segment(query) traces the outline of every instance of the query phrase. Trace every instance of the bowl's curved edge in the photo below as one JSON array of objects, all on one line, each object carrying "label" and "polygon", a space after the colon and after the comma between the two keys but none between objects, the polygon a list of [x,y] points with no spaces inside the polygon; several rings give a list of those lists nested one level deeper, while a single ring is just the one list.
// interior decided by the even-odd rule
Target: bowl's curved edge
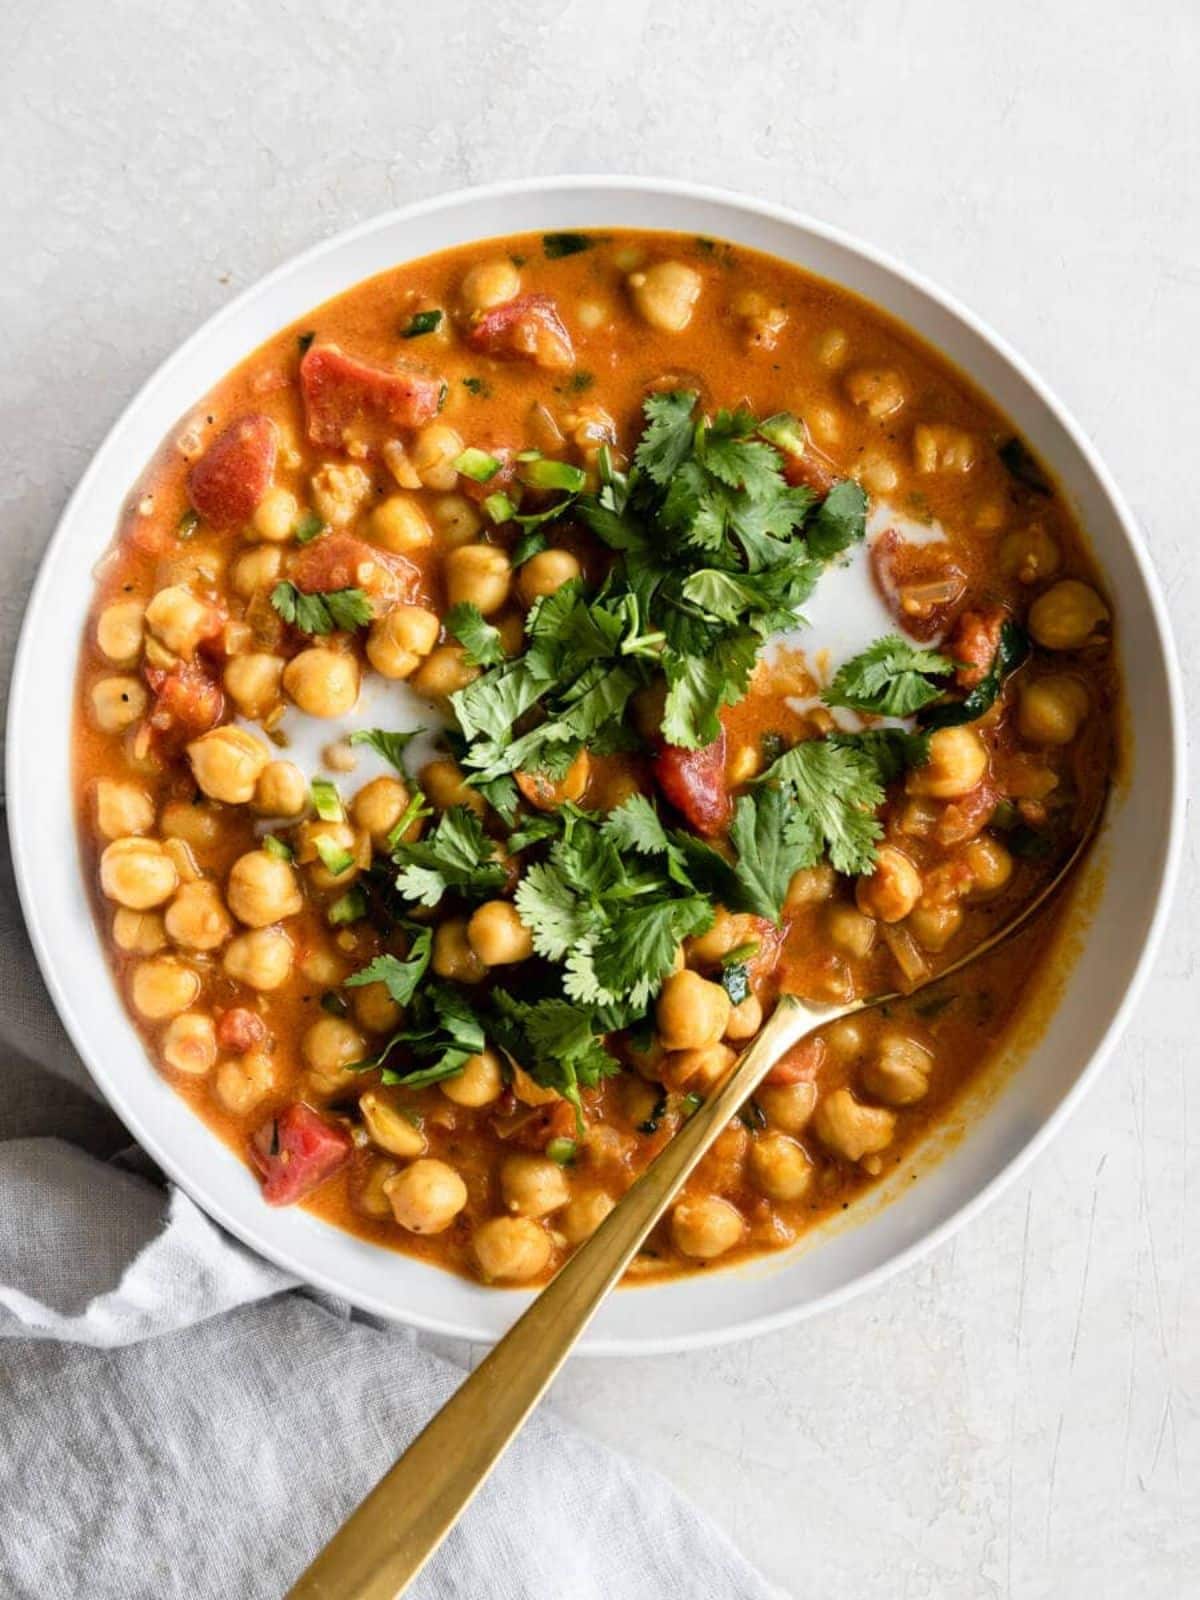
[{"label": "bowl's curved edge", "polygon": [[[1141,995],[1158,950],[1177,885],[1183,848],[1186,757],[1182,679],[1165,602],[1137,524],[1117,485],[1080,425],[1021,355],[976,314],[922,274],[842,230],[787,207],[713,187],[654,177],[583,174],[482,185],[433,196],[377,215],[314,244],[253,283],[204,322],[155,369],[119,414],[66,504],[42,560],[27,606],[10,681],[6,761],[10,838],[19,899],[41,973],[69,1036],[100,1088],[134,1135],[164,1170],[199,1206],[242,1242],[301,1279],[342,1298],[346,1286],[292,1252],[264,1242],[207,1193],[203,1198],[139,1117],[136,1107],[91,1056],[86,1025],[63,988],[38,903],[16,764],[32,709],[31,659],[40,613],[48,603],[48,557],[77,504],[85,499],[129,417],[198,346],[286,275],[379,229],[461,206],[543,191],[626,190],[650,195],[666,192],[792,226],[862,258],[917,290],[991,346],[1043,403],[1079,451],[1117,518],[1143,581],[1162,654],[1167,684],[1172,773],[1169,834],[1163,852],[1155,909],[1132,977],[1100,1044],[1061,1101],[1019,1151],[968,1200],[912,1244],[838,1288],[790,1308],[694,1335],[653,1338],[586,1337],[579,1353],[599,1355],[658,1354],[719,1345],[780,1329],[842,1304],[914,1264],[957,1231],[1014,1182],[1060,1130],[1108,1061]],[[495,1331],[411,1311],[404,1322],[431,1333],[489,1344]],[[357,1292],[353,1303],[387,1320],[397,1320],[394,1306]],[[530,1296],[509,1290],[517,1315]]]}]

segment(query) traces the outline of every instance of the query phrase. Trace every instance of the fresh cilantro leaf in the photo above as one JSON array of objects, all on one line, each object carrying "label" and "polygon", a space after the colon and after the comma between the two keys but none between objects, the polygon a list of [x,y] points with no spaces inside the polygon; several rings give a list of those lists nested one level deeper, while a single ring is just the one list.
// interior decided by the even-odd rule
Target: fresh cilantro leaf
[{"label": "fresh cilantro leaf", "polygon": [[615,913],[608,927],[589,949],[576,948],[567,956],[565,990],[570,997],[601,1004],[620,1000],[640,1009],[656,993],[673,967],[681,940],[706,930],[713,923],[713,906],[707,897],[696,895],[685,898],[664,900],[646,904],[634,903]]},{"label": "fresh cilantro leaf", "polygon": [[532,1003],[518,1000],[500,988],[492,994],[497,1017],[493,1022],[493,1033],[506,1054],[544,1088],[554,1089],[573,1105],[580,1130],[583,1124],[580,1087],[596,1087],[602,1079],[619,1074],[621,1065],[607,1050],[593,1028],[593,1016],[587,1009],[560,998],[547,998]]},{"label": "fresh cilantro leaf", "polygon": [[284,620],[302,632],[312,635],[324,635],[340,630],[352,631],[369,624],[373,616],[371,602],[363,590],[355,587],[312,593],[303,592],[289,581],[277,583],[271,593],[271,604]]},{"label": "fresh cilantro leaf", "polygon": [[887,716],[902,717],[910,715],[937,699],[944,690],[941,684],[930,681],[930,677],[946,677],[954,671],[954,663],[935,651],[918,648],[894,633],[881,638],[839,668],[823,697],[826,704]]},{"label": "fresh cilantro leaf", "polygon": [[435,829],[423,839],[412,843],[398,842],[392,858],[401,869],[395,880],[395,887],[405,899],[431,907],[438,905],[446,892],[451,891],[467,898],[485,899],[504,886],[506,879],[505,869],[497,859],[494,843],[484,834],[481,820],[467,807],[455,806],[443,813]]},{"label": "fresh cilantro leaf", "polygon": [[655,484],[665,487],[678,471],[692,446],[694,431],[692,417],[698,395],[688,391],[667,391],[650,395],[643,406],[647,424],[635,454],[636,465]]},{"label": "fresh cilantro leaf", "polygon": [[429,965],[432,946],[432,931],[423,927],[413,938],[407,960],[402,961],[392,954],[383,954],[376,957],[366,966],[345,980],[345,986],[353,988],[382,982],[393,1002],[400,1007],[407,1007],[412,1000],[417,988]]},{"label": "fresh cilantro leaf", "polygon": [[510,554],[510,564],[515,571],[533,556],[542,552],[548,547],[548,536],[538,528],[525,532],[519,537]]},{"label": "fresh cilantro leaf", "polygon": [[818,508],[807,530],[808,547],[813,555],[823,560],[829,559],[865,538],[867,497],[860,485],[852,479],[845,479],[834,485]]},{"label": "fresh cilantro leaf", "polygon": [[827,742],[837,747],[860,751],[875,763],[881,784],[888,785],[910,768],[923,765],[929,757],[929,733],[899,728],[877,728],[854,733],[834,733],[828,736]]},{"label": "fresh cilantro leaf", "polygon": [[412,339],[436,331],[443,319],[443,312],[439,309],[429,309],[415,313],[399,335],[404,339]]},{"label": "fresh cilantro leaf", "polygon": [[366,745],[372,748],[402,774],[407,776],[403,756],[408,744],[425,730],[420,728],[404,731],[391,731],[375,728],[355,730],[348,738],[351,746]]},{"label": "fresh cilantro leaf", "polygon": [[667,854],[671,848],[670,842],[652,801],[647,795],[638,793],[631,796],[608,814],[602,826],[603,831],[619,850],[630,850],[644,855]]},{"label": "fresh cilantro leaf", "polygon": [[520,919],[530,931],[535,951],[547,959],[562,963],[574,947],[590,935],[597,923],[597,915],[564,878],[560,871],[550,864],[534,864],[527,869],[516,890],[515,903]]},{"label": "fresh cilantro leaf", "polygon": [[499,666],[506,658],[498,629],[486,621],[477,605],[469,602],[459,602],[450,608],[443,619],[445,627],[464,647],[468,664],[484,667]]},{"label": "fresh cilantro leaf", "polygon": [[794,828],[807,830],[814,861],[827,849],[831,863],[840,873],[855,874],[873,871],[876,843],[883,831],[875,814],[885,795],[875,761],[862,748],[826,739],[811,739],[799,743],[781,757],[758,780],[760,784],[779,784],[787,790],[787,801],[793,809]]},{"label": "fresh cilantro leaf", "polygon": [[721,706],[734,703],[744,696],[756,662],[758,639],[752,631],[738,631],[719,641],[706,656],[681,656],[673,650],[664,654],[668,692],[662,728],[663,738],[669,743],[686,748],[698,748],[710,743],[719,736],[720,726],[717,714]]},{"label": "fresh cilantro leaf", "polygon": [[742,907],[778,924],[791,879],[798,870],[814,865],[820,856],[820,845],[802,815],[792,812],[781,788],[766,788],[738,799],[729,836],[738,856],[735,869],[742,892]]},{"label": "fresh cilantro leaf", "polygon": [[[470,1057],[481,1052],[487,1044],[483,1021],[464,994],[448,985],[435,981],[427,984],[415,994],[406,1026],[392,1035],[378,1053],[356,1064],[355,1071],[382,1065],[382,1081],[386,1084],[399,1084],[409,1088],[423,1087],[458,1075]],[[415,1064],[402,1067],[392,1064],[393,1050],[403,1045]]]},{"label": "fresh cilantro leaf", "polygon": [[298,519],[292,531],[296,543],[300,545],[306,545],[325,532],[327,526],[323,519],[314,513],[310,512]]}]

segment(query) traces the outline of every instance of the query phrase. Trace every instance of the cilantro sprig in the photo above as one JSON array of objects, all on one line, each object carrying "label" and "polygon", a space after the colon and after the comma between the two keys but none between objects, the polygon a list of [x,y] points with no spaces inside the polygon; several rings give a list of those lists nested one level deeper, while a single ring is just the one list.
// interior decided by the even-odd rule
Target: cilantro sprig
[{"label": "cilantro sprig", "polygon": [[362,589],[355,587],[309,593],[299,589],[291,582],[281,581],[273,588],[270,598],[272,606],[284,620],[302,632],[312,635],[326,635],[338,630],[353,631],[369,624],[374,616],[371,601]]}]

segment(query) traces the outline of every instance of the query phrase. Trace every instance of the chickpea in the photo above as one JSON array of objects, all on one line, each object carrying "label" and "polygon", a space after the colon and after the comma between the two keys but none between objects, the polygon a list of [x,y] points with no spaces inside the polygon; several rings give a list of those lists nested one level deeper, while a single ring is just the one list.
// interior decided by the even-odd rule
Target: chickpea
[{"label": "chickpea", "polygon": [[489,1047],[482,1052],[469,1057],[458,1076],[441,1081],[440,1087],[443,1095],[455,1104],[470,1108],[477,1108],[494,1102],[503,1090],[503,1077],[499,1058]]},{"label": "chickpea", "polygon": [[394,607],[373,621],[368,632],[366,652],[370,665],[384,677],[397,680],[411,677],[436,644],[440,626],[437,616],[423,607],[405,604]]},{"label": "chickpea", "polygon": [[184,585],[169,585],[154,595],[145,610],[145,620],[152,633],[168,650],[177,655],[191,657],[199,641],[211,633],[214,615],[213,607],[194,596]]},{"label": "chickpea", "polygon": [[439,495],[432,508],[432,514],[442,548],[449,549],[474,542],[483,524],[483,519],[474,502],[464,495],[456,492]]},{"label": "chickpea", "polygon": [[447,697],[466,687],[480,675],[480,668],[467,662],[466,653],[462,646],[445,644],[433,649],[412,675],[411,680],[414,690],[427,698]]},{"label": "chickpea", "polygon": [[200,979],[196,972],[173,957],[158,956],[141,962],[134,968],[131,984],[131,997],[134,1008],[144,1017],[155,1020],[171,1018],[187,1010],[199,995]]},{"label": "chickpea", "polygon": [[570,1244],[578,1245],[591,1236],[614,1208],[615,1202],[608,1194],[598,1189],[577,1196],[570,1200],[557,1219],[557,1227]]},{"label": "chickpea", "polygon": [[412,1163],[384,1185],[396,1222],[410,1232],[423,1235],[443,1232],[467,1204],[467,1188],[460,1174],[445,1162],[431,1158],[423,1158]]},{"label": "chickpea", "polygon": [[964,853],[966,862],[972,877],[972,895],[985,895],[996,893],[1007,884],[1014,870],[1013,858],[1007,848],[998,840],[986,834],[978,837],[968,844]]},{"label": "chickpea", "polygon": [[656,1006],[657,1028],[664,1048],[670,1051],[687,1050],[716,1043],[725,1032],[732,1008],[729,996],[721,985],[708,981],[689,969],[669,975],[663,985]]},{"label": "chickpea", "polygon": [[487,975],[488,968],[475,952],[468,938],[468,924],[465,918],[457,917],[445,920],[436,927],[434,934],[431,963],[433,970],[438,976],[464,983],[477,983]]},{"label": "chickpea", "polygon": [[99,779],[95,787],[96,826],[101,835],[110,840],[142,834],[148,831],[154,820],[154,805],[149,795],[137,785]]},{"label": "chickpea", "polygon": [[814,1174],[813,1164],[804,1147],[783,1133],[767,1133],[752,1142],[748,1160],[751,1176],[756,1186],[767,1198],[778,1201],[794,1201],[802,1197],[810,1187]]},{"label": "chickpea", "polygon": [[187,753],[197,785],[210,798],[229,804],[243,804],[252,799],[258,779],[269,760],[269,749],[260,739],[237,727],[222,725],[188,744]]},{"label": "chickpea", "polygon": [[565,584],[581,578],[582,570],[578,559],[567,550],[551,549],[535,554],[520,567],[517,578],[517,588],[520,599],[528,608],[535,600],[554,593]]},{"label": "chickpea", "polygon": [[487,803],[479,790],[468,784],[462,769],[451,758],[438,758],[424,765],[419,775],[422,789],[430,803],[438,810],[448,810],[456,806],[466,806],[482,819],[486,813]]},{"label": "chickpea", "polygon": [[144,604],[140,601],[132,600],[111,604],[104,609],[97,620],[96,641],[101,652],[113,665],[128,666],[136,660],[142,648],[144,629]]},{"label": "chickpea", "polygon": [[730,913],[724,906],[716,906],[712,926],[706,931],[687,940],[684,946],[688,964],[703,968],[717,965],[729,952],[758,939],[757,925],[751,915]]},{"label": "chickpea", "polygon": [[818,1105],[814,1118],[814,1128],[821,1141],[836,1154],[850,1161],[859,1161],[865,1156],[877,1154],[890,1144],[895,1134],[896,1118],[893,1111],[861,1105],[847,1088],[839,1088],[823,1098]]},{"label": "chickpea", "polygon": [[802,1132],[811,1119],[817,1103],[817,1086],[812,1080],[803,1080],[784,1085],[763,1084],[758,1090],[756,1097],[772,1127],[793,1135]]},{"label": "chickpea", "polygon": [[209,880],[202,879],[182,885],[164,915],[165,932],[174,943],[188,949],[207,952],[218,948],[229,939],[233,931],[233,924],[216,885]]},{"label": "chickpea", "polygon": [[388,497],[377,506],[371,517],[371,536],[377,544],[394,553],[407,554],[426,548],[433,541],[433,531],[417,498],[412,494],[400,493]]},{"label": "chickpea", "polygon": [[999,547],[998,558],[1001,571],[1007,576],[1014,577],[1024,584],[1030,584],[1053,576],[1061,564],[1061,553],[1055,538],[1038,523],[1005,536]]},{"label": "chickpea", "polygon": [[113,916],[112,931],[113,941],[122,951],[144,955],[156,954],[166,943],[162,917],[154,912],[144,912],[118,907]]},{"label": "chickpea", "polygon": [[976,439],[968,432],[948,424],[918,424],[913,431],[913,457],[916,470],[925,474],[943,472],[967,473],[974,467],[977,457]]},{"label": "chickpea", "polygon": [[272,586],[279,580],[282,570],[282,552],[277,547],[263,546],[250,549],[241,554],[234,563],[231,574],[232,589],[242,598],[249,599],[258,592]]},{"label": "chickpea", "polygon": [[840,952],[857,959],[865,959],[875,944],[876,924],[872,918],[839,901],[830,905],[826,913],[826,929],[829,940]]},{"label": "chickpea", "polygon": [[1022,685],[1019,696],[1017,724],[1020,734],[1032,743],[1044,746],[1062,746],[1070,743],[1076,736],[1089,711],[1089,697],[1087,689],[1079,679],[1063,675],[1048,675]]},{"label": "chickpea", "polygon": [[273,485],[265,493],[255,509],[251,519],[251,527],[260,538],[271,543],[281,543],[290,539],[299,515],[299,507],[295,496],[285,488]]},{"label": "chickpea", "polygon": [[482,1223],[474,1232],[472,1246],[482,1276],[488,1280],[527,1281],[541,1274],[549,1264],[552,1248],[550,1237],[538,1222],[529,1218],[500,1216]]},{"label": "chickpea", "polygon": [[472,915],[467,926],[467,938],[473,952],[485,966],[490,967],[517,963],[529,959],[533,952],[532,937],[512,903],[504,900],[494,900],[482,904]]},{"label": "chickpea", "polygon": [[354,656],[317,646],[302,651],[286,664],[283,673],[283,687],[302,711],[311,716],[326,718],[342,716],[351,710],[357,701],[359,692],[359,666]]},{"label": "chickpea", "polygon": [[275,1070],[271,1057],[263,1051],[256,1051],[234,1060],[226,1060],[218,1067],[214,1080],[214,1090],[219,1101],[228,1110],[237,1115],[245,1115],[264,1100],[275,1088]]},{"label": "chickpea", "polygon": [[355,795],[350,806],[350,817],[356,827],[370,836],[376,848],[383,849],[392,830],[403,815],[410,802],[410,794],[407,787],[400,779],[387,776],[382,776],[367,783]]},{"label": "chickpea", "polygon": [[661,1081],[669,1088],[678,1092],[698,1092],[706,1094],[723,1080],[736,1059],[735,1052],[723,1043],[713,1042],[706,1045],[671,1051],[665,1057],[661,1065]]},{"label": "chickpea", "polygon": [[398,1027],[403,1016],[403,1011],[391,997],[385,984],[378,982],[353,988],[352,1006],[356,1020],[360,1026],[368,1032],[379,1034],[389,1034]]},{"label": "chickpea", "polygon": [[459,480],[455,462],[465,447],[462,438],[454,428],[445,423],[433,422],[421,428],[410,451],[412,463],[424,487],[446,491],[455,489]]},{"label": "chickpea", "polygon": [[716,1195],[687,1196],[677,1203],[671,1214],[670,1229],[673,1243],[680,1253],[694,1259],[713,1260],[738,1245],[744,1236],[745,1226],[742,1216],[732,1204]]},{"label": "chickpea", "polygon": [[476,543],[463,545],[450,551],[445,557],[444,566],[447,601],[451,606],[461,603],[474,604],[485,617],[499,611],[507,601],[512,583],[512,568],[508,557],[504,551],[494,546]]},{"label": "chickpea", "polygon": [[382,1149],[405,1160],[414,1160],[423,1155],[427,1147],[427,1142],[422,1132],[398,1110],[375,1092],[370,1091],[360,1096],[359,1109],[371,1140]]},{"label": "chickpea", "polygon": [[932,1053],[917,1040],[907,1034],[893,1031],[885,1034],[880,1038],[875,1051],[864,1064],[861,1073],[862,1082],[868,1093],[892,1106],[906,1106],[919,1101],[928,1091],[932,1060]]},{"label": "chickpea", "polygon": [[226,975],[259,991],[270,991],[278,988],[286,981],[292,970],[293,950],[290,938],[280,929],[273,927],[251,930],[234,938],[225,951],[222,964]]},{"label": "chickpea", "polygon": [[580,748],[561,779],[552,779],[548,775],[534,771],[519,771],[516,775],[516,782],[524,798],[532,805],[541,811],[552,811],[568,802],[577,802],[581,800],[587,788],[591,773],[591,762],[586,749]]},{"label": "chickpea", "polygon": [[101,731],[108,733],[121,733],[145,714],[148,704],[147,690],[139,679],[125,676],[112,676],[98,680],[92,685],[90,697],[93,720]]},{"label": "chickpea", "polygon": [[301,1053],[322,1091],[332,1093],[354,1079],[346,1069],[364,1058],[368,1053],[367,1044],[361,1033],[348,1021],[331,1015],[322,1015],[309,1026],[301,1039]]},{"label": "chickpea", "polygon": [[635,307],[643,320],[656,330],[671,333],[681,333],[689,324],[702,289],[702,278],[694,269],[678,261],[664,261],[630,274],[627,279]]},{"label": "chickpea", "polygon": [[226,665],[223,676],[224,687],[242,714],[249,718],[262,718],[280,699],[280,686],[284,663],[283,659],[268,653],[249,653],[233,657]]},{"label": "chickpea", "polygon": [[290,862],[261,849],[244,853],[231,868],[226,887],[228,905],[240,922],[252,928],[262,928],[296,914],[302,909],[304,902],[296,872]]},{"label": "chickpea", "polygon": [[353,520],[371,490],[371,479],[358,464],[324,464],[311,478],[312,499],[317,514],[333,527],[341,527]]},{"label": "chickpea", "polygon": [[1036,642],[1044,648],[1055,650],[1077,650],[1091,641],[1110,616],[1108,608],[1094,588],[1078,580],[1065,578],[1037,597],[1030,608],[1028,619],[1029,629]]},{"label": "chickpea", "polygon": [[936,953],[946,948],[961,928],[963,921],[963,911],[958,905],[918,904],[907,918],[907,926],[922,949]]},{"label": "chickpea", "polygon": [[836,876],[832,867],[826,863],[815,867],[798,869],[790,881],[784,904],[784,910],[792,911],[830,899],[833,895],[836,887]]},{"label": "chickpea", "polygon": [[982,781],[988,767],[988,751],[978,734],[968,726],[955,726],[935,730],[930,737],[928,761],[913,770],[907,780],[907,792],[937,799],[954,799],[969,793]]},{"label": "chickpea", "polygon": [[847,393],[852,402],[876,421],[882,421],[900,410],[905,403],[907,392],[903,380],[896,371],[885,369],[858,368],[848,374],[845,383]]},{"label": "chickpea", "polygon": [[133,910],[146,910],[161,904],[171,896],[178,884],[178,870],[160,841],[133,837],[115,839],[103,852],[100,863],[100,884],[105,897]]},{"label": "chickpea", "polygon": [[755,994],[748,994],[742,1001],[732,1007],[725,1033],[726,1039],[740,1042],[752,1038],[760,1030],[763,1020],[763,1009],[761,1003]]},{"label": "chickpea", "polygon": [[161,1047],[163,1058],[167,1065],[188,1075],[202,1075],[210,1071],[216,1062],[217,1048],[214,1025],[211,1017],[199,1012],[183,1012],[172,1019],[164,1034]]},{"label": "chickpea", "polygon": [[883,843],[878,850],[873,874],[858,878],[856,893],[857,906],[863,913],[888,923],[898,922],[908,915],[922,895],[922,880],[917,867],[905,853],[894,846]]},{"label": "chickpea", "polygon": [[469,310],[484,311],[509,302],[520,292],[521,279],[519,270],[509,257],[495,257],[474,264],[464,276],[461,288],[463,301]]},{"label": "chickpea", "polygon": [[377,1159],[372,1162],[356,1196],[358,1207],[367,1215],[378,1218],[388,1218],[392,1216],[390,1204],[385,1189],[387,1182],[398,1174],[399,1169],[394,1161]]},{"label": "chickpea", "polygon": [[510,1213],[527,1217],[543,1217],[561,1208],[570,1199],[570,1187],[564,1170],[548,1157],[519,1153],[505,1157],[500,1170],[500,1185],[504,1204]]},{"label": "chickpea", "polygon": [[303,774],[292,762],[272,761],[264,768],[257,781],[253,798],[253,809],[261,815],[285,818],[296,817],[304,811],[308,802],[308,787]]}]

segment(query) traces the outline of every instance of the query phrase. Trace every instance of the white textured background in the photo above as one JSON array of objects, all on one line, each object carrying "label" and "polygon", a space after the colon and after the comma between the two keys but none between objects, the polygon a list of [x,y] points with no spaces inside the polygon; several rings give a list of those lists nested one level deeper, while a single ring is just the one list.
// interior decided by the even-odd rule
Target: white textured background
[{"label": "white textured background", "polygon": [[[1200,12],[1192,0],[1004,0],[1004,4],[729,0],[513,0],[176,3],[156,0],[8,0],[0,9],[0,441],[0,658],[6,672],[29,578],[69,489],[122,405],[158,361],[211,310],[294,250],[382,208],[450,187],[511,175],[626,170],[707,180],[796,205],[883,245],[964,297],[1032,359],[1098,442],[1144,523],[1179,631],[1194,705],[1200,692],[1195,472],[1200,434]],[[1173,1597],[1200,1594],[1200,1132],[1197,875],[1193,838],[1183,894],[1156,976],[1114,1065],[1052,1152],[987,1215],[908,1277],[798,1330],[705,1355],[571,1367],[555,1390],[560,1409],[663,1470],[708,1507],[764,1569],[797,1594],[831,1600]]]}]

